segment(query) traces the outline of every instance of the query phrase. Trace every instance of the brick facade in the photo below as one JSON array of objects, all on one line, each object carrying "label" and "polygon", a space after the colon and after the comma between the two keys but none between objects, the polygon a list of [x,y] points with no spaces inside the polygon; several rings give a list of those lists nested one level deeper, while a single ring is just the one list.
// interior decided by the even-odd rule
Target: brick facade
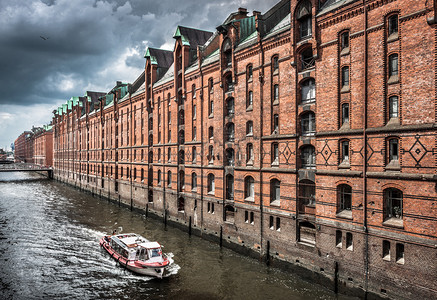
[{"label": "brick facade", "polygon": [[274,264],[285,264],[314,271],[313,279],[326,278],[336,283],[337,290],[356,289],[381,296],[397,298],[436,298],[437,192],[437,165],[435,60],[436,34],[433,3],[407,0],[397,1],[354,1],[336,2],[314,1],[281,1],[265,14],[255,13],[250,17],[244,8],[231,15],[214,33],[178,26],[175,33],[175,51],[147,48],[145,70],[133,84],[118,83],[109,93],[87,92],[86,97],[74,97],[56,111],[54,118],[54,162],[56,178],[139,209],[146,209],[175,222],[196,227],[202,235],[222,236],[232,244],[270,258]]}]

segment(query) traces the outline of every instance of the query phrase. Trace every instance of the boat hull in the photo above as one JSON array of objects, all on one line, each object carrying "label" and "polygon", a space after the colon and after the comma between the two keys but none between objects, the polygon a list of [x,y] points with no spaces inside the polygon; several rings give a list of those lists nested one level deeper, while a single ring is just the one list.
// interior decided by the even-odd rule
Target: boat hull
[{"label": "boat hull", "polygon": [[135,273],[142,275],[152,276],[157,278],[161,278],[165,275],[166,271],[166,266],[167,268],[170,264],[167,258],[163,263],[154,263],[148,265],[144,263],[139,263],[136,261],[130,261],[115,251],[110,245],[108,240],[105,239],[108,237],[104,237],[99,242],[100,246],[106,250],[111,256],[114,259],[122,266]]}]

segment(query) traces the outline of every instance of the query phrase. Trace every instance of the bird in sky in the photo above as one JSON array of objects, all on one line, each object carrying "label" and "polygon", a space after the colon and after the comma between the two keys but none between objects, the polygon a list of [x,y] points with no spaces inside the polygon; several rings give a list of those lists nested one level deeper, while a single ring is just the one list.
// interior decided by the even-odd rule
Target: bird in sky
[{"label": "bird in sky", "polygon": [[40,36],[40,38],[44,40],[48,40],[49,38],[50,37],[46,37]]}]

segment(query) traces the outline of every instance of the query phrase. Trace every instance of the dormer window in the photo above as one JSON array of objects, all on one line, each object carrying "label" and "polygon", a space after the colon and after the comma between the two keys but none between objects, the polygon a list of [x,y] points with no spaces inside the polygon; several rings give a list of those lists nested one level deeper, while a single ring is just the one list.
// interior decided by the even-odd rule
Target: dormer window
[{"label": "dormer window", "polygon": [[297,10],[297,17],[299,32],[299,36],[300,40],[310,37],[312,34],[312,14],[311,16],[312,10],[311,3],[308,1],[303,1],[299,6]]}]

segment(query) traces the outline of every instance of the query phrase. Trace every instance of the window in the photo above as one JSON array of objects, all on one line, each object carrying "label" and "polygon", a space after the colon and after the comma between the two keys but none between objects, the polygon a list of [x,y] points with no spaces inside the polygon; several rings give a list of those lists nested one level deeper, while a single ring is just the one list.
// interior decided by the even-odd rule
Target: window
[{"label": "window", "polygon": [[192,133],[192,140],[195,141],[196,141],[197,137],[197,130],[196,126],[193,126]]},{"label": "window", "polygon": [[298,236],[299,242],[303,243],[310,246],[314,246],[316,242],[316,229],[315,225],[307,221],[304,221],[299,223],[299,229]]},{"label": "window", "polygon": [[248,163],[252,163],[253,165],[254,155],[253,149],[253,145],[252,143],[248,143],[246,149],[246,156],[247,154],[246,161]]},{"label": "window", "polygon": [[276,179],[272,179],[270,182],[270,204],[273,205],[279,206],[280,204],[280,181]]},{"label": "window", "polygon": [[246,126],[246,135],[248,136],[253,135],[253,122],[251,121],[247,121]]},{"label": "window", "polygon": [[196,98],[196,87],[194,83],[192,86],[192,98]]},{"label": "window", "polygon": [[209,194],[214,194],[215,190],[215,178],[213,174],[208,174],[207,190]]},{"label": "window", "polygon": [[232,97],[227,99],[226,104],[227,115],[230,116],[234,114],[234,98]]},{"label": "window", "polygon": [[301,148],[301,156],[302,168],[306,169],[310,169],[315,168],[316,164],[315,163],[315,150],[314,146],[310,145],[308,145]]},{"label": "window", "polygon": [[185,152],[184,150],[180,150],[179,152],[178,163],[181,164],[185,164]]},{"label": "window", "polygon": [[388,18],[388,38],[396,38],[398,35],[398,15],[393,15]]},{"label": "window", "polygon": [[224,68],[228,68],[232,66],[232,45],[230,39],[226,39],[223,44],[222,46],[223,50],[224,62],[223,60],[224,66]]},{"label": "window", "polygon": [[389,82],[399,81],[398,80],[398,54],[393,54],[389,56],[388,63],[388,70]]},{"label": "window", "polygon": [[[144,170],[142,167],[141,172],[141,180],[143,183],[144,179]],[[112,174],[112,169],[111,172]]]},{"label": "window", "polygon": [[273,95],[274,103],[276,104],[279,100],[279,85],[277,84],[275,84],[273,90]]},{"label": "window", "polygon": [[168,116],[168,124],[171,124],[171,112],[169,109],[168,114],[167,118]]},{"label": "window", "polygon": [[211,77],[208,81],[208,85],[209,93],[213,93],[214,89],[213,80]]},{"label": "window", "polygon": [[249,223],[249,212],[247,211],[245,211],[245,223]]},{"label": "window", "polygon": [[272,67],[273,73],[277,73],[279,68],[279,58],[277,55],[273,57],[272,60]]},{"label": "window", "polygon": [[389,158],[388,156],[389,163],[398,163],[399,157],[399,142],[397,138],[392,138],[388,140],[389,148]]},{"label": "window", "polygon": [[225,162],[227,166],[234,166],[235,162],[235,153],[233,148],[229,148],[225,150],[226,158],[226,162]]},{"label": "window", "polygon": [[399,189],[393,188],[389,188],[384,190],[384,217],[385,221],[390,219],[394,219],[394,221],[398,220],[402,220],[403,216],[403,193]]},{"label": "window", "polygon": [[234,223],[235,209],[232,205],[227,205],[225,206],[225,210],[224,221],[225,221],[229,223]]},{"label": "window", "polygon": [[279,116],[278,114],[274,114],[273,117],[273,123],[272,125],[273,129],[272,134],[279,134]]},{"label": "window", "polygon": [[195,146],[193,146],[192,149],[192,163],[196,163],[197,159],[197,151]]},{"label": "window", "polygon": [[352,233],[348,232],[346,234],[346,249],[350,251],[353,251],[353,237]]},{"label": "window", "polygon": [[248,175],[245,179],[245,188],[244,192],[245,200],[252,201],[254,200],[254,181],[253,177],[249,176]]},{"label": "window", "polygon": [[306,47],[302,52],[300,56],[301,60],[301,71],[314,67],[315,63],[315,59],[313,56],[312,48],[310,47]]},{"label": "window", "polygon": [[232,123],[228,123],[226,127],[226,138],[227,142],[232,142],[234,141],[235,129],[234,123],[230,122]]},{"label": "window", "polygon": [[234,198],[234,176],[230,174],[226,175],[226,199],[231,200],[235,199]]},{"label": "window", "polygon": [[179,197],[178,200],[177,206],[178,208],[178,212],[184,212],[185,202],[185,201],[183,197]]},{"label": "window", "polygon": [[208,158],[209,164],[212,164],[213,163],[214,155],[213,150],[213,146],[211,146],[213,145],[209,146],[208,151]]},{"label": "window", "polygon": [[389,99],[389,118],[398,118],[399,116],[399,107],[398,96],[391,96]]},{"label": "window", "polygon": [[341,107],[341,114],[342,125],[347,124],[349,124],[349,103],[343,103]]},{"label": "window", "polygon": [[302,103],[310,102],[315,100],[315,91],[316,93],[315,86],[315,80],[312,78],[306,80],[301,83],[301,99]]},{"label": "window", "polygon": [[167,183],[168,187],[171,187],[172,179],[171,177],[172,175],[171,171],[168,171],[167,179]]},{"label": "window", "polygon": [[383,260],[389,261],[391,260],[390,253],[390,242],[386,240],[383,240],[383,247],[382,256]]},{"label": "window", "polygon": [[208,130],[208,135],[209,139],[213,139],[214,137],[214,130],[212,126],[210,126]]},{"label": "window", "polygon": [[210,100],[209,105],[209,115],[212,116],[214,112],[214,104],[213,100]]},{"label": "window", "polygon": [[398,243],[396,245],[396,263],[400,264],[404,264],[404,244]]},{"label": "window", "polygon": [[346,66],[341,69],[341,89],[344,90],[349,90],[349,68],[350,67]]},{"label": "window", "polygon": [[253,108],[253,92],[251,91],[249,91],[247,97],[246,105],[246,109],[249,110]]},{"label": "window", "polygon": [[341,53],[343,54],[349,52],[349,32],[345,32],[340,35],[340,45]]},{"label": "window", "polygon": [[312,32],[312,10],[311,3],[308,1],[302,1],[299,6],[297,10],[297,16],[296,18],[298,22],[299,33],[300,39],[304,39],[311,36]]},{"label": "window", "polygon": [[343,164],[349,164],[349,142],[348,140],[344,140],[340,142],[340,163]]},{"label": "window", "polygon": [[184,144],[185,142],[185,135],[184,130],[180,130],[179,132],[178,139],[180,144]]},{"label": "window", "polygon": [[336,247],[341,248],[342,248],[342,231],[340,230],[336,230]]},{"label": "window", "polygon": [[192,117],[194,121],[197,117],[197,113],[196,104],[193,104],[193,117]]},{"label": "window", "polygon": [[167,161],[170,162],[171,162],[171,148],[168,148],[167,153]]},{"label": "window", "polygon": [[252,79],[253,77],[253,69],[252,65],[248,65],[247,70],[247,79],[248,81]]},{"label": "window", "polygon": [[315,133],[315,115],[312,111],[305,113],[301,116],[301,121],[302,135],[311,135]]},{"label": "window", "polygon": [[185,174],[183,170],[181,170],[180,172],[179,170],[178,186],[178,190],[179,192],[183,192],[185,188]]},{"label": "window", "polygon": [[157,178],[158,184],[159,185],[161,185],[161,170],[158,170]]},{"label": "window", "polygon": [[278,143],[272,143],[272,147],[271,152],[272,152],[271,156],[271,160],[272,164],[279,165],[279,150]]},{"label": "window", "polygon": [[159,148],[158,151],[158,162],[162,161],[161,160],[161,148]]},{"label": "window", "polygon": [[168,133],[168,141],[170,144],[171,140],[171,131],[169,128]]},{"label": "window", "polygon": [[191,187],[192,191],[196,191],[197,189],[197,175],[196,173],[192,173],[191,183]]},{"label": "window", "polygon": [[349,215],[344,215],[346,216],[350,215],[350,217],[352,217],[351,213],[352,205],[352,187],[346,184],[342,184],[337,187],[338,207],[338,214],[344,211]]},{"label": "window", "polygon": [[313,181],[306,179],[300,181],[298,186],[299,192],[299,211],[305,214],[314,214],[314,209],[308,209],[307,211],[307,207],[309,207],[314,208],[316,204],[316,189],[315,184]]}]

